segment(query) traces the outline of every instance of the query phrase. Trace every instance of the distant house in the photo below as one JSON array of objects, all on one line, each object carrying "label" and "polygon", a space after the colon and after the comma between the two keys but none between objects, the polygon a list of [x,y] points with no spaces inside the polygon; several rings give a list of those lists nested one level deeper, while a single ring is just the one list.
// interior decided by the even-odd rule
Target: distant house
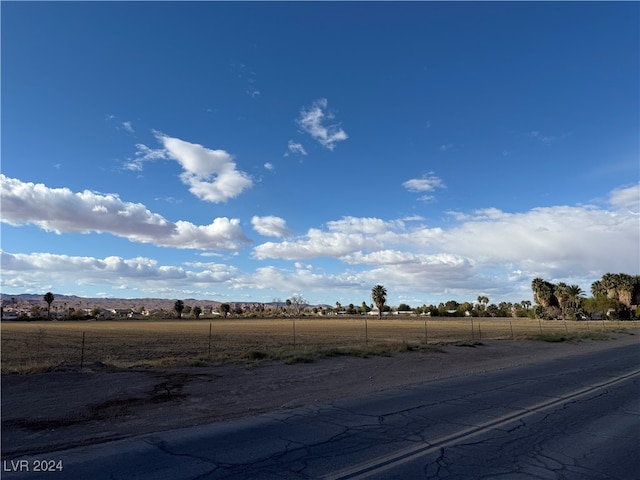
[{"label": "distant house", "polygon": [[8,311],[4,309],[2,311],[2,320],[6,320],[8,321],[13,320],[17,320],[18,318],[18,313],[15,311]]}]

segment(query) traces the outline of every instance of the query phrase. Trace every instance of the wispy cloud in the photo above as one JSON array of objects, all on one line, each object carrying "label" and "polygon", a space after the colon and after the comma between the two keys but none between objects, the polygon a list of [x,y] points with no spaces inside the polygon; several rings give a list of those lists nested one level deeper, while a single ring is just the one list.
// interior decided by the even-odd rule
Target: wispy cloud
[{"label": "wispy cloud", "polygon": [[122,127],[128,132],[132,134],[136,132],[135,131],[130,121],[126,121],[122,123]]},{"label": "wispy cloud", "polygon": [[[444,182],[438,177],[432,173],[430,173],[419,178],[415,178],[406,181],[401,185],[410,192],[417,192],[422,193],[429,192],[433,192],[437,189],[446,188]],[[424,195],[419,198],[424,201],[433,199],[433,195]]]},{"label": "wispy cloud", "polygon": [[331,120],[334,118],[333,114],[327,111],[328,104],[327,99],[323,98],[315,101],[311,106],[302,108],[297,123],[304,131],[310,135],[324,147],[330,150],[334,149],[337,142],[346,140],[348,137],[347,133],[337,124],[325,125],[325,120]]},{"label": "wispy cloud", "polygon": [[308,154],[301,143],[294,142],[293,140],[289,140],[288,145],[288,150],[289,152],[305,156]]},{"label": "wispy cloud", "polygon": [[2,222],[16,226],[27,224],[35,225],[45,230],[59,233],[109,233],[136,242],[153,244],[158,246],[186,249],[236,250],[251,242],[242,231],[239,220],[222,217],[216,218],[210,225],[198,225],[185,221],[170,222],[161,215],[150,211],[143,204],[122,201],[117,194],[102,194],[86,190],[82,192],[73,192],[67,188],[50,188],[45,185],[26,182],[0,174],[2,209]]},{"label": "wispy cloud", "polygon": [[544,134],[536,130],[524,133],[524,136],[531,138],[538,141],[544,145],[548,146],[552,145],[558,141],[568,136],[568,134],[563,134],[559,136]]}]

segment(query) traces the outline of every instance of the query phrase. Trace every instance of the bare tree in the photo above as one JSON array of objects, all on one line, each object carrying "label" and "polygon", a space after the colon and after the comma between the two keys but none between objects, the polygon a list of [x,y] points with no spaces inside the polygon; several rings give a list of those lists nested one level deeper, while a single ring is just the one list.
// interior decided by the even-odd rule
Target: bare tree
[{"label": "bare tree", "polygon": [[302,295],[296,294],[291,297],[290,302],[290,307],[292,312],[294,316],[300,317],[308,305],[308,303]]}]

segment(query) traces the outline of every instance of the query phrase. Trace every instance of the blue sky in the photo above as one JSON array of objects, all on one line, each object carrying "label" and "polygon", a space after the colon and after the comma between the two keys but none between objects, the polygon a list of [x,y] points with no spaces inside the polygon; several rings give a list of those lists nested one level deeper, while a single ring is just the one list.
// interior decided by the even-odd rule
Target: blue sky
[{"label": "blue sky", "polygon": [[387,288],[390,305],[469,301],[486,294],[492,302],[530,300],[533,277],[578,284],[588,292],[591,283],[607,272],[640,273],[639,94],[639,6],[638,2],[310,3],[2,2],[2,292],[6,294],[55,292],[85,296],[191,298],[225,301],[270,301],[301,294],[311,303],[370,303],[370,289],[379,282]]}]

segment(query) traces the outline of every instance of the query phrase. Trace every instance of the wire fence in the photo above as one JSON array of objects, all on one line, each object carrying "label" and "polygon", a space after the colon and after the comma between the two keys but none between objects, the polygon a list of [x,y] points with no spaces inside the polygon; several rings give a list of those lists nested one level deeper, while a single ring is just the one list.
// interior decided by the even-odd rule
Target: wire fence
[{"label": "wire fence", "polygon": [[249,352],[268,352],[275,349],[334,348],[400,344],[415,345],[432,345],[518,339],[546,336],[551,340],[571,339],[577,336],[590,336],[597,338],[608,332],[639,328],[640,321],[552,321],[512,318],[446,318],[414,317],[403,319],[354,317],[331,319],[322,318],[250,319],[168,321],[23,322],[2,322],[1,355],[3,373],[64,365],[85,367],[96,363],[124,367],[193,364],[205,361],[232,361],[246,358]]}]

